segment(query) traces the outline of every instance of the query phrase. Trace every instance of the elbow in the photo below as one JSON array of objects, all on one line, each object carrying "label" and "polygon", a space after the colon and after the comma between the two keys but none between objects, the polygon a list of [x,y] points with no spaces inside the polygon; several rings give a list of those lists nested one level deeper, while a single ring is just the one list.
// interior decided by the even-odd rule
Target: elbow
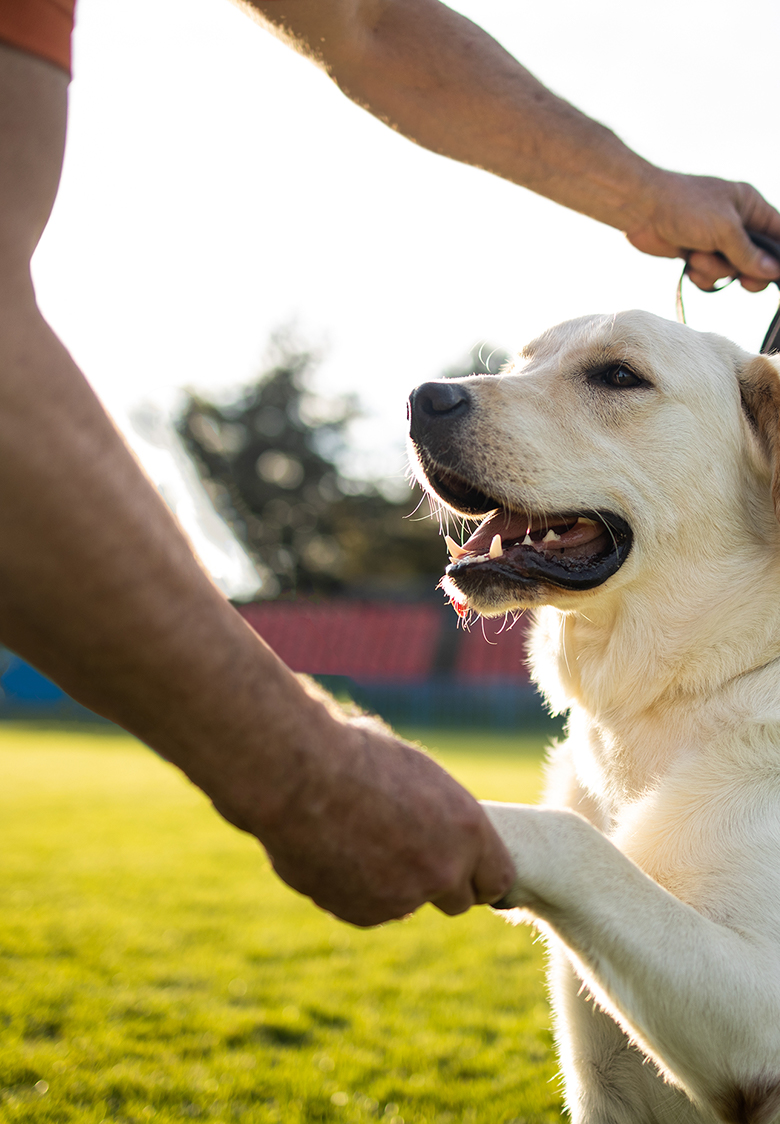
[{"label": "elbow", "polygon": [[780,1068],[771,1073],[763,1072],[746,1079],[732,1083],[711,1099],[711,1104],[716,1116],[727,1124],[772,1124],[780,1115]]}]

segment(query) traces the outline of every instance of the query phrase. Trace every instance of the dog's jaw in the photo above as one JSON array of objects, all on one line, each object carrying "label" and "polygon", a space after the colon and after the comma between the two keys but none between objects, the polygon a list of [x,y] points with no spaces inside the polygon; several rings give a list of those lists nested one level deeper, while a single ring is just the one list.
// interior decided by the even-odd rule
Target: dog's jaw
[{"label": "dog's jaw", "polygon": [[633,542],[632,530],[621,517],[612,512],[598,511],[585,514],[537,515],[502,508],[490,514],[461,548],[450,542],[452,558],[442,585],[459,611],[473,610],[485,616],[495,616],[509,611],[552,602],[561,591],[575,594],[592,590],[608,581],[627,559]]}]

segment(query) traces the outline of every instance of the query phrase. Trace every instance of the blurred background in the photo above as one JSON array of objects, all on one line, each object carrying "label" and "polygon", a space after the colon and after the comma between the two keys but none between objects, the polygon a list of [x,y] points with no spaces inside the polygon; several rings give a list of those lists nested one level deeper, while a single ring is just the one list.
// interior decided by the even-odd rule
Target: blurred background
[{"label": "blurred background", "polygon": [[[458,634],[435,589],[446,559],[438,529],[406,482],[404,401],[410,387],[431,377],[497,369],[501,361],[551,324],[583,313],[641,307],[672,318],[680,263],[640,256],[621,235],[501,180],[421,150],[356,108],[315,68],[223,0],[79,0],[69,138],[60,195],[33,266],[41,306],[113,415],[225,594],[251,608],[247,614],[297,669],[354,678],[367,664],[355,655],[367,618],[348,630],[343,612],[328,618],[328,645],[315,659],[309,634],[320,635],[328,605],[345,601],[395,615],[382,642],[373,622],[374,686],[437,680],[435,710],[458,714],[456,680],[481,668],[481,689],[524,683],[520,625],[502,632]],[[752,181],[771,201],[780,201],[780,170],[770,142],[777,77],[758,47],[780,31],[777,5],[756,0],[746,21],[726,2],[663,0],[651,10],[607,0],[519,4],[514,0],[468,0],[451,6],[480,23],[549,86],[610,127],[644,156],[668,168]],[[778,301],[774,285],[763,294],[685,292],[689,323],[757,348]],[[389,657],[391,643],[411,655],[401,607],[424,604],[432,622],[412,664]],[[11,667],[2,681],[10,699]]]},{"label": "blurred background", "polygon": [[[435,587],[446,559],[442,539],[405,479],[404,404],[410,387],[441,374],[490,369],[549,325],[585,313],[641,307],[672,318],[680,263],[640,256],[619,234],[482,173],[424,152],[350,105],[321,74],[223,0],[79,0],[69,138],[61,193],[33,266],[41,305],[125,434],[221,588],[288,662],[401,724],[480,798],[534,802],[540,792],[542,755],[550,732],[524,673],[521,621],[463,630]],[[562,1117],[538,941],[479,909],[453,921],[427,907],[409,921],[368,932],[350,930],[281,885],[251,838],[225,827],[196,788],[121,731],[77,722],[90,716],[10,652],[0,656],[0,717],[35,720],[0,727],[0,1026],[0,1112],[3,1120],[98,1124],[191,1119],[253,1123],[554,1124]],[[670,168],[752,181],[776,205],[780,200],[780,167],[774,142],[780,9],[774,1],[662,0],[646,6],[617,0],[469,0],[451,5],[482,24],[550,87],[608,125],[644,156]],[[688,322],[757,349],[777,303],[777,289],[750,297],[733,287],[716,297],[687,292]]]}]

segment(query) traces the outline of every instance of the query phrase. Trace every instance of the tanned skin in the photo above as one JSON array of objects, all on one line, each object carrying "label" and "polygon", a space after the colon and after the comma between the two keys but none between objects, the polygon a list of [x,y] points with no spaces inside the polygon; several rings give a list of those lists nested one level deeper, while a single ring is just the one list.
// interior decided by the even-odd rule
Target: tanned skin
[{"label": "tanned skin", "polygon": [[[181,769],[205,791],[224,817],[261,840],[281,877],[329,911],[360,926],[406,915],[428,900],[451,915],[503,896],[513,878],[510,858],[475,800],[428,757],[368,722],[345,720],[290,672],[217,591],[70,357],[38,311],[28,266],[56,196],[65,137],[67,76],[49,63],[0,45],[0,638],[86,705],[128,729]],[[693,279],[706,288],[725,273],[738,273],[746,288],[761,289],[780,269],[750,248],[745,225],[780,239],[780,216],[750,187],[659,171],[629,151],[612,134],[551,94],[485,33],[434,0],[286,0],[252,5],[252,13],[316,60],[355,101],[430,149],[494,172],[626,231],[638,249],[666,255],[692,250]]]},{"label": "tanned skin", "polygon": [[749,242],[746,228],[780,239],[780,215],[750,185],[701,176],[680,175],[657,168],[630,150],[609,130],[548,90],[481,28],[436,0],[237,0],[241,6],[322,67],[350,98],[421,146],[495,174],[622,231],[636,248],[657,256],[690,256],[690,277],[705,290],[724,276],[738,276],[745,288],[757,292],[780,273],[780,265]]}]

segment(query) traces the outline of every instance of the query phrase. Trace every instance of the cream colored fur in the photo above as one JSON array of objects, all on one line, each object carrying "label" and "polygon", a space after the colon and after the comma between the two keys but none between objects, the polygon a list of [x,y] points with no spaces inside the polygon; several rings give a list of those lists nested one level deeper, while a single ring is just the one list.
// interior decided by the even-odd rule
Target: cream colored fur
[{"label": "cream colored fur", "polygon": [[[463,463],[480,488],[517,509],[550,512],[612,510],[630,523],[635,539],[627,562],[603,586],[581,594],[547,588],[530,600],[537,616],[531,643],[533,675],[556,710],[570,710],[569,735],[552,753],[545,806],[487,805],[513,855],[519,874],[510,898],[551,940],[550,987],[567,1104],[575,1123],[723,1121],[765,1124],[780,1117],[780,532],[772,490],[779,430],[780,361],[748,355],[731,343],[640,312],[582,319],[552,329],[527,349],[526,363],[500,376],[466,378],[474,406],[463,434]],[[582,373],[601,359],[627,363],[652,383],[651,390],[595,392]],[[528,605],[520,599],[472,605],[490,615]]]}]

